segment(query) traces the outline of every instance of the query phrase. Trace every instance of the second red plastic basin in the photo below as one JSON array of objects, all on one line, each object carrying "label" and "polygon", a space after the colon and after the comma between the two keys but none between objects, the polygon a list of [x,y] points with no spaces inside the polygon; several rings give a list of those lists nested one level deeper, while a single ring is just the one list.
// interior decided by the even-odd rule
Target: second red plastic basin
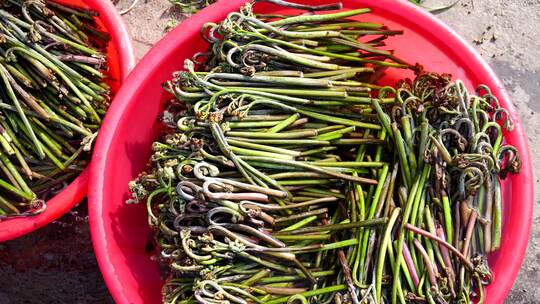
[{"label": "second red plastic basin", "polygon": [[[230,12],[238,9],[246,0],[222,0],[185,21],[155,46],[134,70],[116,97],[103,124],[97,143],[92,164],[89,193],[90,223],[96,255],[107,285],[117,303],[145,304],[160,303],[162,282],[159,277],[157,265],[145,251],[145,245],[150,235],[144,204],[127,206],[124,202],[128,197],[127,183],[144,169],[151,152],[151,143],[156,138],[158,129],[157,117],[165,100],[170,97],[161,89],[161,83],[171,78],[171,73],[182,68],[183,60],[192,56],[196,52],[206,49],[206,45],[200,37],[199,30],[204,23],[221,21]],[[489,258],[495,279],[487,289],[486,303],[493,304],[502,303],[513,283],[522,263],[529,235],[532,214],[533,196],[533,181],[527,143],[518,115],[501,83],[493,72],[475,51],[450,29],[428,13],[404,1],[386,0],[342,0],[345,8],[372,7],[373,13],[359,18],[365,21],[381,22],[393,29],[403,29],[406,33],[402,36],[388,39],[389,47],[396,50],[397,56],[410,62],[419,62],[429,71],[450,73],[456,78],[462,79],[470,90],[480,84],[487,84],[516,121],[516,129],[506,137],[507,142],[518,147],[523,159],[523,168],[521,174],[510,177],[503,185],[504,205],[504,219],[501,249]],[[383,81],[390,83],[400,78],[413,76],[394,69]],[[264,4],[256,4],[257,12],[277,13],[277,7]],[[331,3],[336,0],[305,1],[300,2],[315,4]]]},{"label": "second red plastic basin", "polygon": [[[63,0],[58,2],[87,7],[95,10],[99,12],[98,23],[101,29],[109,33],[112,38],[107,49],[107,60],[109,68],[110,83],[113,92],[118,91],[122,82],[128,75],[135,65],[136,61],[135,53],[126,26],[110,0]],[[87,168],[67,187],[51,199],[47,201],[47,207],[44,212],[36,216],[24,218],[19,218],[0,221],[0,243],[12,239],[22,236],[48,224],[62,215],[82,200],[87,193],[89,174],[89,168]]]}]

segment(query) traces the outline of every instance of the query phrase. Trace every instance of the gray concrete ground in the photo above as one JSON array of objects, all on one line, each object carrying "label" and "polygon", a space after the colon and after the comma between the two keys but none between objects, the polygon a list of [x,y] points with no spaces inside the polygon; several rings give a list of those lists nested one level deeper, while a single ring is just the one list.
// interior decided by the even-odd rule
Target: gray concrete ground
[{"label": "gray concrete ground", "polygon": [[58,220],[39,230],[18,239],[0,244],[0,304],[114,304],[104,283],[93,252],[87,217],[86,202],[84,202]]},{"label": "gray concrete ground", "polygon": [[[15,241],[0,244],[0,304],[23,303],[112,303],[101,278],[92,252],[88,226],[85,220],[85,205],[78,207],[77,212],[68,214],[54,224]],[[461,0],[459,4],[438,16],[472,44],[493,67],[504,82],[521,114],[533,157],[540,153],[540,68],[540,0]],[[164,30],[170,19],[182,19],[181,15],[165,0],[142,0],[131,12],[124,16],[140,58],[165,34]],[[511,304],[540,303],[540,212],[538,208],[540,193],[536,192],[532,232],[526,259],[516,282],[506,302]],[[535,187],[539,185],[540,158],[533,160],[535,175]],[[119,9],[127,7],[132,0],[121,0],[116,4]],[[434,0],[430,4],[443,4]]]}]

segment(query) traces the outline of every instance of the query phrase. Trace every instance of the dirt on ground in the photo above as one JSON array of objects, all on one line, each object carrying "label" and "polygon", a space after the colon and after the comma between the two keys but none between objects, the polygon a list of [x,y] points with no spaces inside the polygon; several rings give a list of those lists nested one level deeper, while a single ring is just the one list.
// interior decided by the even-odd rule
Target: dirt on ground
[{"label": "dirt on ground", "polygon": [[86,205],[86,201],[58,220],[35,232],[13,241],[6,242],[0,245],[0,304],[103,304],[114,303],[104,283],[92,249]]},{"label": "dirt on ground", "polygon": [[[0,304],[26,303],[113,303],[103,282],[92,251],[88,225],[85,219],[86,212],[84,204],[73,213],[67,214],[57,222],[27,236],[0,245]],[[476,48],[481,55],[489,62],[503,81],[519,111],[529,142],[535,173],[535,188],[539,189],[540,158],[536,158],[540,153],[540,46],[539,38],[540,22],[540,0],[462,0],[452,8],[437,15]],[[166,0],[142,0],[124,16],[140,59],[166,32],[166,27],[184,19],[183,15]],[[540,193],[536,190],[532,232],[526,258],[520,273],[506,302],[511,304],[540,303],[540,216],[538,205],[540,201]],[[127,8],[133,0],[120,0],[116,5],[121,10]],[[438,6],[449,1],[426,1],[426,6]]]}]

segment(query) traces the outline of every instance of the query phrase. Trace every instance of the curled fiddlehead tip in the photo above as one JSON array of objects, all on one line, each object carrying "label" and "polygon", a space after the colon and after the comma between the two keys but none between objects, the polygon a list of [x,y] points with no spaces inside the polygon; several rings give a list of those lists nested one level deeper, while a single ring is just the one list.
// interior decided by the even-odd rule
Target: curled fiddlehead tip
[{"label": "curled fiddlehead tip", "polygon": [[509,173],[514,174],[519,173],[521,169],[522,163],[519,153],[516,148],[510,145],[504,145],[499,149],[497,157],[498,161],[498,165],[500,169],[499,176],[503,179],[505,179]]},{"label": "curled fiddlehead tip", "polygon": [[41,41],[42,37],[42,36],[39,32],[39,30],[35,27],[38,25],[33,25],[27,35],[29,40],[35,43]]},{"label": "curled fiddlehead tip", "polygon": [[128,187],[131,193],[131,198],[126,201],[128,203],[137,203],[144,200],[148,195],[149,193],[143,185],[141,184],[136,180],[129,182]]},{"label": "curled fiddlehead tip", "polygon": [[184,62],[184,68],[190,72],[194,72],[194,68],[195,68],[194,62],[190,59],[185,59]]},{"label": "curled fiddlehead tip", "polygon": [[509,111],[504,108],[499,108],[494,111],[492,120],[495,122],[502,120],[502,126],[509,132],[513,130],[515,125],[514,124],[512,117],[511,118]]}]

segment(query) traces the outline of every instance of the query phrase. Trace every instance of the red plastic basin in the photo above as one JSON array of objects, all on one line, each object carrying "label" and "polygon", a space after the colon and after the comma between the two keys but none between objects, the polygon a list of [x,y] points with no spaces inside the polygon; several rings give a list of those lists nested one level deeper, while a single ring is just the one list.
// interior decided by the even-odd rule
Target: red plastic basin
[{"label": "red plastic basin", "polygon": [[[135,65],[136,59],[131,40],[126,27],[121,17],[117,12],[110,0],[62,0],[58,2],[82,6],[94,9],[99,12],[98,23],[100,29],[110,33],[111,39],[107,51],[110,80],[113,93],[117,92],[121,84]],[[66,188],[51,199],[47,201],[47,207],[44,212],[36,216],[25,218],[19,218],[0,221],[0,243],[12,239],[22,236],[48,224],[62,215],[82,200],[87,193],[89,176],[89,168],[87,168],[71,183]]]},{"label": "red plastic basin", "polygon": [[[156,119],[162,108],[164,101],[170,98],[161,87],[161,83],[171,78],[171,73],[182,68],[183,60],[204,49],[206,45],[200,37],[199,30],[204,23],[220,21],[230,12],[238,9],[246,0],[222,0],[191,17],[160,41],[142,60],[134,70],[118,93],[107,115],[98,138],[92,163],[89,193],[90,223],[95,252],[106,283],[117,303],[160,303],[162,282],[159,277],[157,265],[144,250],[150,233],[144,204],[127,206],[124,202],[128,197],[127,183],[144,169],[151,152],[151,142],[156,138],[159,127]],[[521,174],[513,176],[503,183],[504,219],[501,249],[489,258],[494,274],[494,281],[487,289],[486,304],[502,303],[513,283],[523,261],[531,224],[533,200],[533,179],[528,147],[518,115],[501,82],[490,68],[474,50],[453,31],[430,14],[404,1],[388,0],[341,0],[346,8],[372,7],[373,13],[359,18],[363,20],[383,22],[391,28],[405,30],[404,36],[388,39],[391,48],[396,50],[398,56],[410,62],[420,62],[427,70],[452,73],[454,77],[462,79],[470,90],[480,84],[487,84],[502,103],[510,112],[516,123],[516,129],[506,137],[507,142],[518,147],[523,159],[523,166]],[[393,69],[384,81],[391,83],[399,78],[413,75]],[[260,12],[277,12],[277,7],[265,4],[258,4],[254,7]],[[336,0],[298,1],[313,4],[331,3]]]}]

